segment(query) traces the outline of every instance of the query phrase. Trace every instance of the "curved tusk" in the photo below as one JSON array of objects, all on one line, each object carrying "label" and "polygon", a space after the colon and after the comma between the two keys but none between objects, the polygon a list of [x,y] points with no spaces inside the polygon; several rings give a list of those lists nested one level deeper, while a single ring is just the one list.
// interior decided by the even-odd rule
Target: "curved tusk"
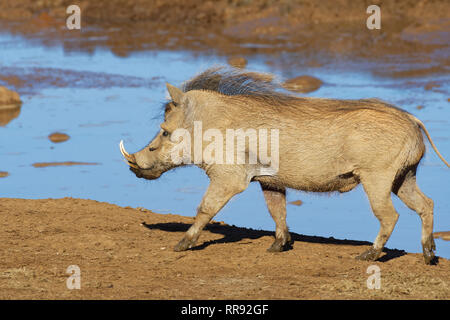
[{"label": "curved tusk", "polygon": [[129,154],[128,153],[125,149],[123,144],[123,140],[121,140],[119,144],[119,147],[122,154],[126,159],[130,161],[132,160],[132,156]]}]

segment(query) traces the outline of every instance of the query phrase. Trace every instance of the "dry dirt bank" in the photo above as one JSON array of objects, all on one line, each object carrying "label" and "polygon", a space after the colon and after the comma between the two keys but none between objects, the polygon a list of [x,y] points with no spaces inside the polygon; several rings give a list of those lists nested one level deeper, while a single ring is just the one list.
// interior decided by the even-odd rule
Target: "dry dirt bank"
[{"label": "dry dirt bank", "polygon": [[[420,299],[450,299],[450,261],[441,257],[438,266],[425,266],[421,255],[388,249],[380,261],[373,263],[357,261],[353,258],[371,245],[365,242],[305,236],[294,234],[295,243],[292,250],[276,254],[266,252],[272,241],[273,232],[245,229],[216,222],[209,225],[201,237],[198,246],[186,252],[173,252],[172,248],[192,222],[192,218],[168,214],[162,215],[143,209],[124,208],[94,201],[68,198],[53,200],[4,199],[0,200],[0,213],[2,220],[0,227],[0,299]],[[366,285],[367,267],[374,263],[381,268],[381,290],[369,290]],[[66,289],[66,268],[75,264],[81,268],[81,290]]]}]

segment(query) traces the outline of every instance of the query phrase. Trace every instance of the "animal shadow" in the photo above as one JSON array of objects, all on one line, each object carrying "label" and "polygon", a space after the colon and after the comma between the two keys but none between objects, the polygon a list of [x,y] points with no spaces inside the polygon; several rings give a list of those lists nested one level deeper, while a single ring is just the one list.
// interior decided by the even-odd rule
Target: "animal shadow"
[{"label": "animal shadow", "polygon": [[[207,225],[204,230],[224,236],[221,239],[206,241],[190,249],[191,250],[201,250],[211,245],[216,244],[231,243],[238,242],[245,239],[251,240],[255,240],[265,236],[274,236],[274,232],[227,225],[221,224],[217,222],[212,222]],[[330,237],[328,238],[324,237],[303,235],[291,232],[291,237],[294,242],[302,242],[318,244],[346,245],[357,246],[365,246],[372,245],[372,243],[367,241],[349,240],[345,239],[343,240]],[[148,224],[143,221],[142,225],[151,230],[159,230],[169,232],[186,232],[191,225],[184,223],[164,223]],[[396,249],[390,249],[384,248],[382,252],[386,253],[376,261],[385,262],[402,256],[407,254],[405,251]],[[286,246],[286,251],[292,249],[292,246]]]}]

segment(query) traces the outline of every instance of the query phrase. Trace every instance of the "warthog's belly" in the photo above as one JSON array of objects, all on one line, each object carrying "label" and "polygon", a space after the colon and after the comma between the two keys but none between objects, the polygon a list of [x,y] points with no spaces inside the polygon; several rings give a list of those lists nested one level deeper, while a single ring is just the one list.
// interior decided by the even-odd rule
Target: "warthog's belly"
[{"label": "warthog's belly", "polygon": [[355,188],[360,182],[359,177],[351,172],[343,174],[337,176],[324,179],[305,179],[301,181],[294,181],[292,178],[288,179],[284,177],[276,176],[259,176],[254,178],[253,181],[258,181],[265,184],[271,185],[276,188],[284,187],[298,190],[314,192],[332,192],[337,191],[342,193],[347,192]]},{"label": "warthog's belly", "polygon": [[335,179],[331,185],[335,184],[335,189],[330,191],[338,191],[342,193],[347,192],[355,188],[360,182],[359,177],[358,177],[351,172],[346,174],[340,175]]}]

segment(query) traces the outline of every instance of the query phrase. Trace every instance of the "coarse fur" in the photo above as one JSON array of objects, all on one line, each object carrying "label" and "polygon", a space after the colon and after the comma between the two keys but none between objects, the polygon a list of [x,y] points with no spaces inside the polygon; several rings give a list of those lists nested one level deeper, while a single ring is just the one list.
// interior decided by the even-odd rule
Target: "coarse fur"
[{"label": "coarse fur", "polygon": [[183,84],[181,90],[168,84],[168,90],[172,100],[165,105],[165,113],[160,132],[152,142],[142,150],[131,155],[123,151],[133,172],[139,177],[155,180],[164,172],[178,166],[172,162],[170,154],[177,143],[171,135],[177,128],[183,128],[194,134],[194,121],[202,122],[202,130],[217,129],[225,135],[226,129],[279,129],[279,170],[273,174],[262,174],[264,166],[260,158],[256,164],[225,164],[201,162],[196,165],[205,170],[210,179],[210,184],[198,209],[196,220],[184,237],[175,247],[176,251],[186,250],[195,244],[203,228],[232,197],[246,189],[250,181],[257,181],[261,185],[268,208],[276,224],[275,241],[268,251],[281,251],[292,244],[286,223],[286,188],[316,192],[350,191],[361,183],[369,199],[373,212],[380,222],[380,230],[372,248],[356,258],[367,260],[377,260],[395,225],[398,215],[392,204],[391,193],[395,193],[409,207],[417,212],[422,220],[422,243],[425,262],[429,264],[434,262],[433,217],[433,201],[422,193],[415,182],[416,169],[425,152],[423,130],[441,159],[448,164],[439,153],[423,123],[408,112],[377,99],[347,100],[299,97],[282,92],[269,75],[232,69],[214,68],[206,71]]}]

